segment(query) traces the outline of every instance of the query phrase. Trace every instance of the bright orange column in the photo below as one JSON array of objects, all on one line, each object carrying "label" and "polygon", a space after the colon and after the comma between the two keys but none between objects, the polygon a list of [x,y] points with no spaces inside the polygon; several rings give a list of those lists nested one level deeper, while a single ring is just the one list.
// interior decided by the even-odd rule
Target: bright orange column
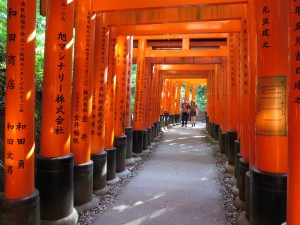
[{"label": "bright orange column", "polygon": [[115,48],[117,40],[117,38],[114,33],[110,30],[109,37],[109,44],[108,65],[108,71],[107,90],[107,94],[106,115],[106,133],[105,138],[106,136],[105,148],[109,149],[113,147],[114,140],[114,136],[115,106],[115,101],[116,83],[115,62]]},{"label": "bright orange column", "polygon": [[128,36],[127,38],[128,52],[127,59],[126,57],[127,63],[127,83],[126,88],[127,86],[126,97],[126,110],[125,123],[125,127],[131,127],[132,125],[131,106],[131,91],[132,91],[131,87],[132,83],[132,60],[133,42],[133,38],[132,36]]},{"label": "bright orange column", "polygon": [[[262,5],[257,3],[256,8],[257,23],[263,23],[263,27],[258,27],[258,62],[257,66],[258,70],[257,77],[256,93],[257,97],[256,104],[256,166],[260,170],[277,173],[287,173],[287,100],[286,82],[288,71],[288,66],[287,61],[288,57],[287,36],[285,30],[287,31],[287,19],[283,16],[287,15],[284,9],[286,9],[286,4],[268,1]],[[282,13],[278,18],[275,12]],[[277,25],[273,24],[276,20]],[[269,19],[266,22],[265,18]],[[283,7],[281,10],[279,7]]]},{"label": "bright orange column", "polygon": [[74,62],[74,71],[73,82],[72,97],[71,130],[71,150],[74,154],[74,160],[75,164],[82,164],[90,161],[91,149],[91,125],[92,103],[92,83],[94,48],[94,23],[93,14],[91,11],[91,0],[77,0],[75,6],[76,11],[75,24],[75,39]]},{"label": "bright orange column", "polygon": [[126,107],[125,103],[126,93],[127,71],[127,63],[126,58],[128,53],[127,38],[126,36],[118,36],[117,39],[116,49],[115,53],[116,69],[116,83],[117,87],[116,94],[116,103],[115,113],[116,117],[114,127],[115,133],[114,131],[115,136],[124,136],[125,132],[125,107]]},{"label": "bright orange column", "polygon": [[176,103],[175,110],[175,123],[180,124],[180,118],[181,102],[181,90],[182,82],[176,82],[177,86],[176,87],[176,101],[175,105]]},{"label": "bright orange column", "polygon": [[227,70],[227,58],[223,57],[222,57],[221,61],[220,76],[220,108],[221,106],[220,115],[221,115],[220,120],[221,126],[220,124],[221,131],[220,150],[222,153],[226,153],[225,146],[226,136],[228,132],[228,106],[227,89],[228,91],[227,79],[228,75]]},{"label": "bright orange column", "polygon": [[137,69],[136,84],[135,101],[134,108],[133,129],[133,152],[138,153],[142,152],[143,148],[143,134],[144,126],[143,122],[144,112],[143,100],[144,98],[144,87],[145,83],[144,76],[146,64],[145,52],[147,43],[148,42],[144,39],[140,39],[138,43],[138,48]]},{"label": "bright orange column", "polygon": [[256,90],[256,118],[255,129],[256,135],[255,158],[255,165],[252,169],[251,174],[251,214],[250,219],[252,224],[280,224],[284,222],[286,218],[286,184],[288,165],[288,128],[287,124],[288,120],[287,99],[288,99],[287,82],[287,76],[289,72],[288,60],[289,56],[288,41],[288,4],[283,1],[269,1],[255,1],[255,20],[257,32],[257,67]]},{"label": "bright orange column", "polygon": [[104,151],[105,147],[105,131],[106,115],[105,111],[106,101],[107,86],[108,64],[108,40],[109,42],[108,28],[104,24],[104,17],[102,14],[98,14],[96,18],[95,39],[95,49],[94,64],[93,87],[93,99],[92,120],[91,141],[92,145],[91,150],[92,153],[100,153]]},{"label": "bright orange column", "polygon": [[110,29],[109,36],[109,41],[108,64],[108,69],[107,88],[107,92],[106,97],[107,101],[105,110],[106,112],[106,116],[105,145],[105,149],[107,153],[107,181],[113,181],[117,179],[116,174],[116,149],[114,146],[114,135],[115,113],[115,104],[116,82],[116,70],[115,66],[116,60],[115,56],[116,50],[115,48],[117,40],[116,34]]},{"label": "bright orange column", "polygon": [[106,114],[105,110],[106,102],[107,85],[108,67],[108,48],[109,38],[108,29],[105,25],[105,16],[102,14],[97,14],[95,24],[96,22],[95,29],[95,48],[94,59],[93,82],[92,112],[91,127],[91,158],[94,164],[93,175],[93,186],[94,192],[96,195],[99,189],[101,195],[106,188],[107,172],[107,154],[105,150],[105,134]]},{"label": "bright orange column", "polygon": [[230,33],[228,40],[229,49],[230,48],[228,64],[229,68],[228,69],[228,80],[227,78],[228,86],[228,90],[227,88],[228,94],[228,128],[227,139],[226,152],[228,155],[228,164],[234,166],[235,157],[234,148],[234,143],[237,138],[238,113],[238,90],[239,69],[238,65],[239,61],[239,47],[238,49],[239,41],[239,33]]},{"label": "bright orange column", "polygon": [[248,15],[249,37],[249,49],[251,49],[251,51],[249,51],[249,96],[249,108],[251,109],[249,112],[249,167],[252,168],[255,164],[255,144],[256,140],[255,135],[255,118],[256,114],[255,113],[256,109],[255,98],[255,91],[257,68],[257,62],[256,58],[257,52],[256,43],[257,39],[257,35],[255,19],[254,0],[249,0],[248,3]]},{"label": "bright orange column", "polygon": [[71,150],[74,155],[74,205],[94,204],[90,208],[97,205],[99,201],[95,196],[93,199],[93,173],[94,163],[91,159],[91,131],[93,82],[94,48],[95,22],[95,15],[92,11],[92,0],[75,0],[75,39],[74,62],[74,70],[72,96],[71,129]]},{"label": "bright orange column", "polygon": [[[74,10],[74,1],[56,0],[58,1],[47,0],[46,15],[45,51],[44,64],[44,72],[42,104],[41,133],[41,149],[36,161],[37,165],[36,174],[36,186],[40,192],[40,209],[41,219],[47,221],[59,220],[67,217],[72,218],[76,217],[77,213],[74,209],[74,188],[73,167],[74,163],[73,156],[70,152],[70,143],[71,139],[70,135],[71,121],[72,64],[73,46]],[[64,165],[63,169],[60,165]]]},{"label": "bright orange column", "polygon": [[127,138],[125,134],[125,125],[126,95],[127,73],[128,73],[127,68],[127,60],[126,60],[128,53],[127,36],[118,36],[115,50],[116,74],[116,86],[115,109],[115,113],[114,136],[115,134],[114,141],[114,145],[116,148],[116,172],[123,172],[125,169],[126,160],[126,156]]},{"label": "bright orange column", "polygon": [[125,110],[125,134],[127,137],[127,144],[126,159],[128,159],[132,158],[133,137],[132,119],[131,104],[131,97],[132,91],[131,87],[132,83],[132,62],[133,42],[133,37],[131,36],[127,36],[127,40],[128,52],[126,59],[127,65],[127,74],[126,89]]},{"label": "bright orange column", "polygon": [[218,140],[218,135],[220,124],[220,87],[220,66],[218,63],[215,67],[214,85],[214,105],[215,111],[214,109],[215,114],[214,127],[214,139],[217,140]]},{"label": "bright orange column", "polygon": [[174,80],[171,80],[170,83],[171,87],[170,98],[170,109],[169,114],[170,122],[171,124],[175,124],[175,107],[176,97],[175,99],[176,95],[176,84]]},{"label": "bright orange column", "polygon": [[43,94],[42,109],[43,115],[41,119],[41,124],[42,128],[41,133],[41,150],[40,152],[43,157],[57,157],[66,155],[70,153],[70,133],[71,111],[71,89],[72,67],[73,26],[74,25],[73,16],[73,8],[71,3],[66,7],[62,7],[60,3],[55,3],[48,5],[48,20],[51,21],[60,18],[61,23],[47,23],[46,32],[45,55],[45,65],[43,85]]},{"label": "bright orange column", "polygon": [[[36,1],[29,2],[25,5],[20,1],[16,1],[8,0],[7,38],[6,67],[6,91],[5,124],[5,147],[4,160],[5,168],[4,197],[10,199],[16,199],[31,195],[34,191],[34,175],[35,125],[34,121],[35,109],[35,31],[36,19],[35,13],[36,7]],[[24,21],[20,18],[24,17]]]},{"label": "bright orange column", "polygon": [[186,99],[189,103],[190,99],[190,84],[191,83],[187,82],[186,82],[185,86],[186,84],[185,89],[185,101]]},{"label": "bright orange column", "polygon": [[300,4],[298,1],[290,1],[289,4],[289,46],[291,50],[290,53],[290,80],[288,86],[289,93],[288,100],[288,106],[289,110],[288,115],[289,120],[288,123],[288,130],[289,128],[288,137],[289,138],[288,145],[288,160],[288,173],[287,196],[287,224],[292,225],[300,224],[300,219],[299,215],[300,207],[300,191],[300,183],[299,179],[300,169],[299,162],[300,158],[299,147],[299,134],[300,114],[299,116],[300,108],[300,83],[299,79],[300,71],[300,60],[299,56],[300,50],[299,34],[300,36],[299,24],[300,14],[299,10]]}]

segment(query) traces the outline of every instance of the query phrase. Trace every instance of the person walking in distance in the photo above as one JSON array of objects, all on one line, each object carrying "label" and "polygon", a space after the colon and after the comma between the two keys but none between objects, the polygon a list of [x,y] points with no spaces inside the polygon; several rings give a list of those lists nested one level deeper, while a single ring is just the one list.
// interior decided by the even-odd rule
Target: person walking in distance
[{"label": "person walking in distance", "polygon": [[189,104],[187,100],[185,100],[182,104],[182,124],[181,128],[182,127],[184,126],[187,127],[187,123],[189,114],[189,108],[190,108]]},{"label": "person walking in distance", "polygon": [[194,100],[192,100],[190,106],[190,115],[192,127],[195,127],[196,118],[197,110],[197,106]]}]

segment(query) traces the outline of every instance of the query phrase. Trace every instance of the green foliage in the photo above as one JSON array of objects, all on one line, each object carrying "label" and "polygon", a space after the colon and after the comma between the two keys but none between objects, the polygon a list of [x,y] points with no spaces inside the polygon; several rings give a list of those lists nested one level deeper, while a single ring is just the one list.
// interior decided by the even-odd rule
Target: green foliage
[{"label": "green foliage", "polygon": [[132,93],[131,102],[131,112],[134,112],[134,103],[135,97],[136,81],[136,72],[137,66],[138,65],[134,64],[132,66],[132,84],[131,95]]}]

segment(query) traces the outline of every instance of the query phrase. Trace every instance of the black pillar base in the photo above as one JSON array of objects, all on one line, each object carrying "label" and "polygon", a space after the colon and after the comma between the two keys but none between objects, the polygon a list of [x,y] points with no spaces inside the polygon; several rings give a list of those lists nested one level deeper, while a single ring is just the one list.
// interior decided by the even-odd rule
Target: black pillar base
[{"label": "black pillar base", "polygon": [[165,118],[164,116],[165,122],[165,126],[168,127],[170,123],[169,114],[169,112],[168,111],[164,111]]},{"label": "black pillar base", "polygon": [[238,177],[239,183],[238,189],[239,187],[239,198],[244,201],[246,201],[246,174],[248,170],[249,172],[249,163],[246,161],[241,157],[240,156],[239,162]]},{"label": "black pillar base", "polygon": [[135,153],[142,153],[143,147],[143,131],[141,130],[133,130],[133,147],[132,151]]},{"label": "black pillar base", "polygon": [[225,154],[225,143],[226,145],[225,141],[226,135],[225,133],[221,133],[220,136],[220,152],[224,154]]},{"label": "black pillar base", "polygon": [[245,194],[246,198],[246,213],[245,217],[250,221],[250,200],[251,202],[250,195],[250,180],[251,174],[250,176],[250,171],[247,171],[246,173],[245,188],[246,196]]},{"label": "black pillar base", "polygon": [[158,135],[158,123],[156,122],[154,122],[153,127],[154,125],[153,135],[153,139],[157,137]]},{"label": "black pillar base", "polygon": [[93,180],[93,187],[94,193],[98,191],[96,190],[101,190],[105,188],[106,188],[107,172],[107,152],[105,151],[102,152],[97,154],[91,154],[91,159],[92,159],[94,163]]},{"label": "black pillar base", "polygon": [[147,146],[151,146],[151,141],[152,143],[151,139],[152,141],[152,127],[148,127],[147,130],[148,135],[147,138]]},{"label": "black pillar base", "polygon": [[93,162],[91,159],[91,161],[81,164],[75,164],[74,167],[74,205],[78,212],[82,212],[86,209],[90,209],[95,207],[98,205],[95,203],[99,203],[99,199],[97,198],[96,197],[97,202],[93,203]]},{"label": "black pillar base", "polygon": [[142,136],[143,140],[143,150],[147,150],[148,144],[148,130],[143,130],[142,132],[143,138]]},{"label": "black pillar base", "polygon": [[127,139],[126,135],[122,136],[118,136],[114,137],[114,146],[116,149],[116,172],[119,173],[125,171],[126,163],[126,153],[127,143]]},{"label": "black pillar base", "polygon": [[2,193],[0,193],[0,224],[3,225],[16,225],[25,224],[36,225],[40,225],[40,206],[39,191],[35,189],[33,193],[30,195],[23,198],[15,199],[5,199]]},{"label": "black pillar base", "polygon": [[237,138],[237,131],[228,131],[227,140],[228,138],[227,142],[228,156],[228,164],[230,165],[234,165],[235,158],[234,149],[234,142]]},{"label": "black pillar base", "polygon": [[73,207],[74,203],[74,193],[73,158],[73,154],[69,154],[61,157],[51,158],[45,158],[39,155],[36,158],[36,187],[39,191],[40,199],[40,214],[41,220],[50,221],[60,220],[61,219],[66,218],[72,214],[74,209]]},{"label": "black pillar base", "polygon": [[165,114],[160,114],[160,132],[165,126]]},{"label": "black pillar base", "polygon": [[127,136],[127,140],[126,155],[126,159],[128,159],[132,158],[133,141],[133,128],[131,127],[125,127],[125,135]]},{"label": "black pillar base", "polygon": [[169,115],[170,126],[171,125],[173,125],[174,127],[175,123],[175,115],[173,114],[171,115]]},{"label": "black pillar base", "polygon": [[180,114],[175,114],[175,122],[176,124],[180,124]]},{"label": "black pillar base", "polygon": [[209,116],[204,117],[206,118],[206,131],[209,132]]},{"label": "black pillar base", "polygon": [[251,189],[251,193],[250,191],[251,199],[250,204],[251,224],[260,225],[280,225],[286,221],[286,217],[287,187],[287,173],[272,173],[264,172],[253,167],[251,173],[251,183],[250,181]]},{"label": "black pillar base", "polygon": [[150,141],[151,144],[154,140],[155,136],[155,131],[156,133],[155,128],[155,123],[153,123],[153,125],[151,127],[151,132],[152,130]]},{"label": "black pillar base", "polygon": [[[234,153],[235,157],[234,158],[235,174],[235,177],[238,181],[239,176],[238,178],[239,170],[239,159],[241,158],[240,149],[240,142],[239,140],[235,140],[234,143]],[[237,187],[239,188],[238,184]]]},{"label": "black pillar base", "polygon": [[220,126],[218,124],[214,124],[214,129],[213,127],[214,131],[214,140],[218,141],[219,134],[218,136],[219,133],[218,132]]},{"label": "black pillar base", "polygon": [[107,152],[107,181],[111,181],[115,179],[116,177],[116,149],[114,146],[113,148],[107,149],[104,150]]}]

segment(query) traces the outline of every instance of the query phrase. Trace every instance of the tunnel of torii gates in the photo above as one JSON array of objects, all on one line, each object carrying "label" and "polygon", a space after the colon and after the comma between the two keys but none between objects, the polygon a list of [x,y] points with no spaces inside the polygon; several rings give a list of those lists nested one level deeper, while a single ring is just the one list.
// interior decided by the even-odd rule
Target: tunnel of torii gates
[{"label": "tunnel of torii gates", "polygon": [[[0,224],[77,224],[78,213],[99,204],[94,194],[104,194],[108,185],[118,182],[118,175],[126,173],[126,163],[132,159],[132,153],[140,154],[158,137],[163,125],[165,112],[176,119],[180,113],[179,88],[184,83],[187,88],[184,98],[189,98],[189,86],[207,85],[207,133],[219,142],[221,152],[228,156],[227,168],[234,167],[239,191],[237,198],[246,205],[245,220],[254,225],[276,225],[286,221],[290,225],[300,225],[300,178],[299,124],[300,120],[299,105],[300,76],[299,37],[300,5],[299,1],[210,0],[121,1],[63,0],[41,0],[41,14],[46,16],[44,78],[42,101],[41,134],[40,149],[35,151],[35,40],[36,18],[36,1],[22,0],[8,0],[7,23],[6,98],[4,160],[4,186],[0,202]],[[131,65],[137,63],[137,77],[133,118],[130,111],[131,91]]]}]

